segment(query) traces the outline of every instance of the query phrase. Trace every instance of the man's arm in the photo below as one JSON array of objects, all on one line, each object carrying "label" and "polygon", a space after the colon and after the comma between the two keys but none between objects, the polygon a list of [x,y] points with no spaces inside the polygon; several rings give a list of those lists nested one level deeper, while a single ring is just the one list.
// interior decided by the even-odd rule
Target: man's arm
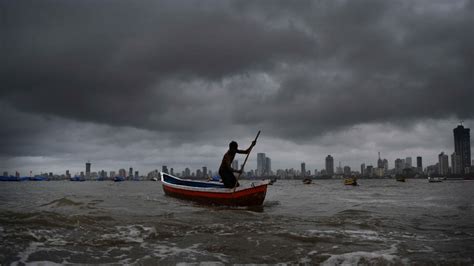
[{"label": "man's arm", "polygon": [[248,149],[244,150],[237,150],[237,153],[244,154],[249,154],[252,149],[256,144],[256,141],[252,141],[252,143]]}]

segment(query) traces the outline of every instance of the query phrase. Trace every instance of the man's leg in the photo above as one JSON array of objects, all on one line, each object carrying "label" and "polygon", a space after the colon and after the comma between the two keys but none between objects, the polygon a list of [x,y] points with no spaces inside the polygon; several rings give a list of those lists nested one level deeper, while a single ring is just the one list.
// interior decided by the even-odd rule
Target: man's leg
[{"label": "man's leg", "polygon": [[224,172],[226,173],[222,173],[221,177],[225,186],[225,187],[230,188],[234,188],[236,183],[236,179],[233,173],[231,172]]}]

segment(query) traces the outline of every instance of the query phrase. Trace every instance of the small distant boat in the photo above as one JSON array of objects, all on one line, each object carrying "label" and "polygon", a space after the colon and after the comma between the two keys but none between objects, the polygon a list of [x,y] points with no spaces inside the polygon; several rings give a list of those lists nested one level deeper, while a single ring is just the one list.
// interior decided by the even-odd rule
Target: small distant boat
[{"label": "small distant boat", "polygon": [[29,177],[29,180],[32,181],[48,181],[48,178],[43,176],[35,176],[33,177]]},{"label": "small distant boat", "polygon": [[311,184],[312,183],[312,179],[310,178],[306,178],[301,181],[305,184]]},{"label": "small distant boat", "polygon": [[70,177],[70,181],[78,181],[82,182],[85,181],[85,178],[80,176],[73,176],[75,177]]},{"label": "small distant boat", "polygon": [[428,182],[432,183],[437,182],[442,182],[443,178],[441,177],[428,177]]},{"label": "small distant boat", "polygon": [[123,177],[117,176],[114,178],[114,182],[121,182],[125,180],[125,178]]},{"label": "small distant boat", "polygon": [[226,188],[222,183],[211,181],[198,181],[186,179],[181,179],[165,173],[161,173],[161,180],[164,191],[166,195],[178,198],[194,201],[203,204],[217,205],[234,206],[255,206],[262,205],[266,195],[268,180],[256,183],[253,183],[249,186],[240,186],[234,189],[232,188]]},{"label": "small distant boat", "polygon": [[349,178],[344,178],[344,185],[351,185],[356,186],[358,185],[357,180],[355,177],[347,177]]},{"label": "small distant boat", "polygon": [[396,181],[401,182],[405,182],[406,180],[407,179],[403,176],[396,176]]},{"label": "small distant boat", "polygon": [[153,178],[152,176],[151,181],[158,181],[158,178],[154,177]]},{"label": "small distant boat", "polygon": [[25,177],[11,176],[0,176],[0,181],[25,181],[29,180],[29,177]]},{"label": "small distant boat", "polygon": [[278,179],[274,178],[272,179],[270,179],[268,185],[273,185],[276,181]]}]

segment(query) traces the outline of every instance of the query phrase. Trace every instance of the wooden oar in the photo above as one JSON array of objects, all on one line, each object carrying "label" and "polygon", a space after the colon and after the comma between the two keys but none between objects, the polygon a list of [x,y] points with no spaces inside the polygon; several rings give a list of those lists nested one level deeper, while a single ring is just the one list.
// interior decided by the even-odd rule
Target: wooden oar
[{"label": "wooden oar", "polygon": [[[240,172],[236,178],[236,182],[233,189],[234,193],[237,186],[238,181],[244,169],[246,163],[251,151],[254,148],[252,147],[249,152],[246,156],[246,157],[243,164],[242,165],[241,170],[240,168]],[[259,136],[261,131],[259,130],[257,134],[257,136],[256,136],[254,141],[256,142]]]}]

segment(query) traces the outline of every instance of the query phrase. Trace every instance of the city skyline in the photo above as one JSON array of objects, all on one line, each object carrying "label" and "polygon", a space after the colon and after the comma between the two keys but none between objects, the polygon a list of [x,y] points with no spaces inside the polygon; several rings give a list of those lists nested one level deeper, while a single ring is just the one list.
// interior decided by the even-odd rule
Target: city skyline
[{"label": "city skyline", "polygon": [[[390,162],[385,158],[381,159],[379,151],[378,154],[378,160],[372,162],[368,161],[364,161],[359,164],[359,166],[355,165],[348,164],[340,160],[335,160],[335,158],[330,155],[326,156],[323,163],[319,162],[314,163],[312,160],[309,169],[315,169],[326,170],[328,166],[328,157],[330,157],[332,161],[331,162],[333,169],[333,174],[336,173],[336,168],[339,168],[334,165],[335,162],[345,167],[347,166],[352,169],[359,169],[360,164],[376,168],[380,168],[381,163],[387,172],[387,169],[394,169],[400,173],[400,169],[406,166],[410,167],[414,166],[412,161],[414,157],[416,160],[416,168],[418,168],[419,160],[423,160],[421,156],[408,156],[400,162],[404,166],[397,166],[397,160],[401,160],[398,157]],[[454,132],[464,127],[460,124],[455,128],[453,130],[455,141],[454,145],[451,150],[448,147],[447,152],[443,151],[437,155],[437,159],[428,164],[424,164],[422,168],[423,170],[429,166],[434,166],[440,163],[441,154],[444,154],[444,156],[448,157],[448,153],[451,154],[451,159],[446,161],[448,159],[443,159],[444,164],[447,164],[442,166],[438,166],[440,173],[447,173],[448,169],[454,171],[453,173],[461,173],[461,171],[457,172],[454,165],[454,161],[453,157],[456,153],[452,154],[449,152],[456,149],[459,145]],[[255,171],[257,176],[260,176],[260,167],[264,167],[265,169],[264,173],[269,173],[266,165],[269,161],[271,165],[271,160],[268,156],[267,158],[265,153],[257,153],[255,156],[255,162],[249,161],[245,170],[248,171]],[[59,175],[61,171],[71,171],[73,168],[72,172],[77,174],[82,173],[84,169],[72,167],[67,167],[64,165],[62,170],[57,171],[53,171],[50,169],[41,169],[45,171],[35,170],[28,170],[27,172],[32,174],[37,175],[41,173],[48,173],[52,172]],[[157,169],[161,169],[163,171],[169,172],[167,166],[163,165],[159,165],[155,168],[145,169],[144,173],[145,172],[151,172]],[[270,170],[277,171],[275,170],[294,169],[298,169],[297,165],[280,168],[271,168],[270,164]],[[184,171],[189,168],[189,164],[186,165],[174,166],[179,172]],[[3,172],[7,172],[12,173],[18,172],[18,169],[4,169]],[[85,173],[87,173],[88,169],[90,174],[90,161],[87,161]],[[235,168],[238,164],[238,157],[233,161],[233,165]],[[201,166],[196,168],[197,172],[202,167],[207,169],[207,166]],[[470,143],[469,133],[467,133],[467,143]],[[105,171],[110,171],[119,170],[118,169],[109,169]],[[259,166],[259,162],[262,160],[264,161],[261,166]],[[470,151],[470,146],[467,146],[466,150]],[[250,167],[253,163],[256,167],[250,168]],[[103,167],[96,172],[98,172],[105,169]],[[130,171],[132,171],[133,167],[129,167]],[[466,128],[466,131],[469,132],[469,128]],[[262,159],[258,158],[262,155]],[[306,161],[302,163],[306,165]],[[315,167],[313,167],[314,165],[319,165]],[[218,169],[217,168],[209,168],[212,169]],[[242,166],[238,166],[239,169]],[[169,169],[174,169],[172,167]]]},{"label": "city skyline", "polygon": [[1,5],[2,55],[4,61],[0,94],[0,170],[12,172],[79,172],[88,160],[101,169],[133,168],[145,172],[167,165],[176,169],[207,167],[217,169],[230,141],[235,140],[243,150],[248,147],[258,131],[262,131],[245,169],[256,169],[256,153],[268,153],[273,169],[300,168],[300,162],[306,162],[306,169],[324,169],[327,154],[334,156],[334,164],[359,169],[361,164],[377,166],[378,152],[392,165],[395,159],[422,156],[424,166],[435,164],[443,150],[449,157],[454,152],[452,130],[462,120],[467,128],[474,126],[474,93],[472,80],[474,35],[472,31],[474,1],[303,1],[289,5],[285,2],[261,3],[231,1],[177,2],[136,2],[131,9],[128,2],[95,2],[92,9],[88,1],[61,2],[46,0],[30,5],[15,1],[4,1]]}]

